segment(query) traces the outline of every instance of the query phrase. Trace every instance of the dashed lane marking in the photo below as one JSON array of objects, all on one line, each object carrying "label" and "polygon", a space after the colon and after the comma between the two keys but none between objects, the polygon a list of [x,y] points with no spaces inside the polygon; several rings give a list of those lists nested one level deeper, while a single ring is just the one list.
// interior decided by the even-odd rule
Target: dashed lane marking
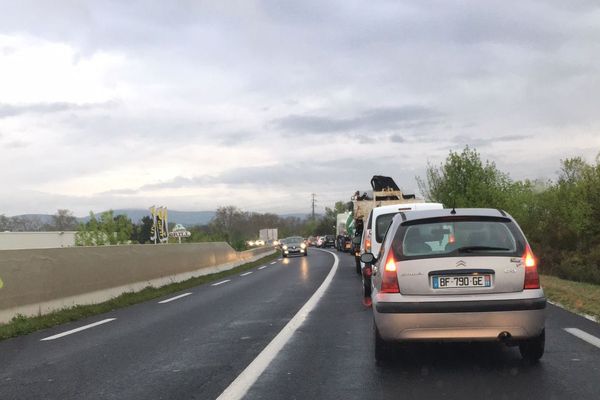
[{"label": "dashed lane marking", "polygon": [[228,279],[228,280],[221,281],[213,284],[210,286],[218,286],[225,283],[232,281]]},{"label": "dashed lane marking", "polygon": [[74,329],[58,334],[41,339],[40,341],[48,341],[53,340],[85,330],[116,320],[116,318],[108,318],[110,319],[106,319],[90,324]]},{"label": "dashed lane marking", "polygon": [[247,276],[253,273],[254,272],[250,271],[245,273],[244,273],[240,275],[242,277]]},{"label": "dashed lane marking", "polygon": [[575,336],[584,341],[597,347],[598,348],[600,348],[600,338],[599,338],[588,333],[577,328],[564,328],[565,331]]},{"label": "dashed lane marking", "polygon": [[168,303],[175,300],[188,296],[192,294],[193,293],[189,292],[167,299],[163,300],[158,302],[158,304],[163,304]]}]

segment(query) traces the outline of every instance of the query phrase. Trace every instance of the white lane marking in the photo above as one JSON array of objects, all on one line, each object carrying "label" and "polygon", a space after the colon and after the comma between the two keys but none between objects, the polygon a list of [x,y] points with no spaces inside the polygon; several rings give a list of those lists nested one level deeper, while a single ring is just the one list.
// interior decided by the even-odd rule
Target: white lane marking
[{"label": "white lane marking", "polygon": [[275,261],[273,262],[269,263],[272,265],[278,263]]},{"label": "white lane marking", "polygon": [[243,277],[249,275],[253,273],[253,271],[249,271],[249,272],[244,273],[239,276]]},{"label": "white lane marking", "polygon": [[167,299],[163,300],[158,302],[158,304],[163,304],[168,303],[175,300],[188,296],[192,294],[193,293],[189,292]]},{"label": "white lane marking", "polygon": [[267,265],[266,265],[259,267],[258,270],[261,270],[267,267]]},{"label": "white lane marking", "polygon": [[277,261],[281,261],[282,259],[283,258],[278,258]]},{"label": "white lane marking", "polygon": [[116,318],[108,318],[110,319],[106,319],[90,324],[58,334],[41,339],[40,341],[45,341],[54,340],[65,336],[85,330],[96,326],[110,322],[116,320]]},{"label": "white lane marking", "polygon": [[228,279],[228,280],[221,281],[213,284],[210,286],[216,286],[232,281]]},{"label": "white lane marking", "polygon": [[600,348],[600,338],[599,338],[579,329],[575,328],[564,328],[565,331],[587,342],[588,343]]},{"label": "white lane marking", "polygon": [[594,322],[600,323],[600,319],[590,315],[576,311],[565,306],[560,303],[549,300],[547,300],[548,303],[563,309],[567,311],[583,317]]},{"label": "white lane marking", "polygon": [[318,289],[315,291],[311,297],[277,335],[231,384],[227,388],[216,400],[235,400],[243,398],[247,392],[260,376],[295,332],[303,323],[322,297],[329,286],[338,268],[339,258],[332,252],[326,251],[334,256],[334,263],[329,273]]}]

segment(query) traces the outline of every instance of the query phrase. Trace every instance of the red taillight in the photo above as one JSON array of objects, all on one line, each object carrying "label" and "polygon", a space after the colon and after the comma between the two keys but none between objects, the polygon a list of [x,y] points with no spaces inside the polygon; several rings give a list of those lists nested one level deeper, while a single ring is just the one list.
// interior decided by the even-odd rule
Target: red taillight
[{"label": "red taillight", "polygon": [[525,270],[524,289],[539,289],[540,287],[539,275],[537,269],[537,261],[529,245],[527,245],[525,252],[522,258],[523,260],[523,265],[525,266]]},{"label": "red taillight", "polygon": [[399,293],[399,286],[397,276],[397,269],[395,260],[392,251],[390,251],[384,266],[382,278],[381,293]]}]

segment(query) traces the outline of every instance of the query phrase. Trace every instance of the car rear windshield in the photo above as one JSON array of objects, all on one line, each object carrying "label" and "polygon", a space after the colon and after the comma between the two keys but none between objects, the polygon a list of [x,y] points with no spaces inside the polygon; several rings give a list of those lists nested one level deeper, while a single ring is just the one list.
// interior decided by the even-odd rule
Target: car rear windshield
[{"label": "car rear windshield", "polygon": [[335,236],[331,235],[327,235],[326,238],[326,240],[335,240]]},{"label": "car rear windshield", "polygon": [[415,221],[399,228],[392,242],[394,253],[397,259],[410,259],[442,257],[458,257],[487,255],[494,256],[521,256],[525,248],[525,240],[517,226],[511,220],[502,218],[476,217],[456,217],[432,220]]},{"label": "car rear windshield", "polygon": [[381,243],[391,223],[393,218],[397,213],[389,213],[387,214],[383,214],[378,216],[375,221],[376,231],[375,238],[378,243]]}]

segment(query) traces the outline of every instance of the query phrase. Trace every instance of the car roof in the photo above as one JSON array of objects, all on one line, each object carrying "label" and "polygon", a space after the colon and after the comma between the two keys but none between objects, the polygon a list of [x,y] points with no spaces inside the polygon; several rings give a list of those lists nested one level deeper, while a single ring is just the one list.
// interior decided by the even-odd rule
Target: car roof
[{"label": "car roof", "polygon": [[444,209],[443,204],[439,203],[431,203],[422,202],[418,203],[409,203],[389,205],[381,206],[373,208],[372,212],[374,216],[386,213],[398,212],[403,211],[417,211],[428,210],[437,209],[435,210]]},{"label": "car roof", "polygon": [[502,210],[498,209],[484,208],[459,208],[453,209],[448,208],[444,209],[415,211],[408,211],[402,212],[395,218],[402,218],[404,222],[414,220],[426,219],[444,217],[469,216],[483,217],[496,217],[512,219],[510,215]]}]

